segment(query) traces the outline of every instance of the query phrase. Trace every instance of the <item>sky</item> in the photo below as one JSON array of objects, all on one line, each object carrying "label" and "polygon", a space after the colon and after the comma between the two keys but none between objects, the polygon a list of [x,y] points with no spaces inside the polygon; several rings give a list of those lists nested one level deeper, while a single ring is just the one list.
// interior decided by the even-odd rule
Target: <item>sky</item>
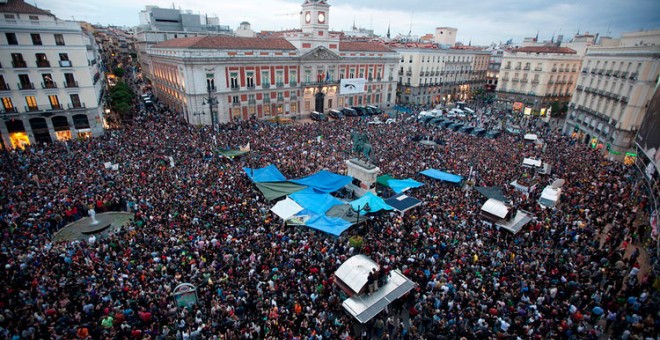
[{"label": "sky", "polygon": [[[660,29],[660,1],[656,0],[497,0],[472,0],[450,1],[428,0],[329,0],[330,8],[329,23],[332,30],[349,30],[355,20],[356,26],[375,30],[376,34],[385,36],[389,24],[392,37],[398,34],[406,35],[410,32],[418,36],[434,32],[435,27],[454,27],[458,29],[457,40],[474,45],[487,45],[493,42],[505,42],[510,39],[519,44],[524,37],[532,37],[539,33],[539,40],[550,40],[553,34],[569,38],[579,31],[619,37],[623,33],[642,30]],[[43,9],[49,10],[61,19],[83,20],[95,24],[125,26],[139,25],[139,13],[147,5],[154,5],[164,8],[178,8],[220,18],[220,23],[234,29],[243,21],[249,21],[254,31],[299,28],[300,24],[299,14],[303,0],[149,0],[85,0],[78,2],[59,0],[24,0]]]}]

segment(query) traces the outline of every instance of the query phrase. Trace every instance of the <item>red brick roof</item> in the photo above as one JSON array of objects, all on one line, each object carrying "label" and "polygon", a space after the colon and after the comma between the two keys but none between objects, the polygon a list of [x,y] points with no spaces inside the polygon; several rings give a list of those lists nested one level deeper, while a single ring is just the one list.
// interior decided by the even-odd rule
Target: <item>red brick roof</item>
[{"label": "red brick roof", "polygon": [[547,53],[568,54],[576,54],[577,52],[572,49],[564,47],[550,46],[527,46],[520,48],[514,49],[510,52],[533,53]]},{"label": "red brick roof", "polygon": [[0,13],[8,13],[29,14],[33,14],[55,16],[48,11],[39,8],[32,5],[26,3],[22,0],[10,0],[5,4],[0,4]]},{"label": "red brick roof", "polygon": [[396,52],[381,44],[372,42],[342,41],[339,44],[339,50],[342,51],[368,52]]},{"label": "red brick roof", "polygon": [[155,48],[176,48],[199,49],[224,49],[267,50],[295,50],[294,46],[286,40],[281,38],[263,38],[241,37],[217,36],[204,36],[202,37],[194,37],[174,39],[165,41],[153,46]]}]

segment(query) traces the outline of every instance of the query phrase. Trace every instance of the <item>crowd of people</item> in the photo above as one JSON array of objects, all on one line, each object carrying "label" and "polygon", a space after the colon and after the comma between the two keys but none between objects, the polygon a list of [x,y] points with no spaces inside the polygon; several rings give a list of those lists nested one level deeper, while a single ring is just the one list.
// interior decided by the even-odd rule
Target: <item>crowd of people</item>
[{"label": "crowd of people", "polygon": [[[639,251],[626,255],[641,241],[636,219],[649,205],[632,169],[603,159],[598,153],[550,128],[539,130],[547,145],[543,150],[511,134],[489,140],[410,122],[387,125],[368,125],[362,120],[349,118],[330,122],[282,126],[253,119],[220,125],[214,130],[185,124],[178,113],[162,108],[137,114],[132,123],[97,138],[14,150],[0,154],[0,206],[1,248],[0,335],[8,339],[212,339],[441,339],[446,338],[597,339],[606,335],[619,339],[653,339],[659,334],[658,295],[652,285],[654,277],[639,261]],[[268,210],[274,203],[265,200],[243,172],[242,167],[259,168],[273,163],[288,178],[304,177],[323,169],[342,174],[351,151],[350,130],[366,131],[373,147],[372,157],[383,172],[397,178],[413,178],[425,184],[409,193],[425,202],[404,215],[391,213],[375,214],[337,238],[301,226],[287,226]],[[363,327],[342,309],[340,292],[333,283],[333,273],[348,257],[364,252],[387,269],[399,269],[418,286]],[[530,212],[535,219],[516,235],[484,225],[478,215],[485,198],[473,190],[418,175],[429,167],[467,176],[472,167],[475,186],[501,186],[517,208]],[[55,243],[50,240],[57,230],[81,218],[92,208],[98,213],[119,209],[136,214],[129,225],[105,238]],[[558,208],[544,209],[536,202],[542,187],[558,177],[567,180]],[[197,287],[198,303],[189,308],[178,308],[172,297],[173,289],[183,282]],[[540,176],[520,166],[524,157],[539,157],[553,165],[552,176]],[[538,176],[540,188],[526,195],[507,184],[522,176]],[[218,155],[220,149],[236,149],[249,143],[251,152],[231,159]],[[443,139],[446,145],[431,147],[412,141],[417,134]],[[365,239],[360,249],[349,246],[348,237],[359,234]],[[119,170],[104,167],[105,161],[119,164]]]}]

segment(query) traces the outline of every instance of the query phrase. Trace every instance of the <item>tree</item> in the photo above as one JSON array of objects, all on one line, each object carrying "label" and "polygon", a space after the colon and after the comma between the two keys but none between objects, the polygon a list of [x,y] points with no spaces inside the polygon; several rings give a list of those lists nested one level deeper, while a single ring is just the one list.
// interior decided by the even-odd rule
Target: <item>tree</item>
[{"label": "tree", "polygon": [[115,67],[114,69],[113,67],[113,74],[119,78],[122,78],[125,73],[125,71],[124,69],[119,67]]}]

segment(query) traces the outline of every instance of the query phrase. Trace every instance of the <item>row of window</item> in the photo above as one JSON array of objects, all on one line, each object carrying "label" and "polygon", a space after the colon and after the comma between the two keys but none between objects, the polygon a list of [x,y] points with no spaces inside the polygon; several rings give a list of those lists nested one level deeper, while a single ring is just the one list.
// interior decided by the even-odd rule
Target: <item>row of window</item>
[{"label": "row of window", "polygon": [[[57,95],[50,95],[48,96],[50,107],[47,108],[39,105],[38,104],[35,96],[25,96],[26,106],[26,111],[55,110],[61,110],[65,109],[62,105],[61,101]],[[3,107],[6,112],[18,112],[18,109],[15,107],[11,97],[2,97],[2,101]],[[70,103],[68,106],[69,109],[74,108],[84,108],[85,106],[81,101],[78,94],[70,94]]]},{"label": "row of window", "polygon": [[[17,85],[19,90],[31,90],[35,89],[35,85],[31,80],[29,74],[18,74],[18,81]],[[41,73],[42,79],[41,88],[48,89],[53,89],[58,87],[51,74],[49,73]],[[78,87],[78,84],[73,73],[64,73],[64,87],[69,88]],[[0,75],[0,90],[3,91],[11,90],[11,86],[7,84],[4,78],[4,75]]]},{"label": "row of window", "polygon": [[[22,53],[11,53],[12,63],[13,68],[26,68],[28,67],[27,63],[24,58]],[[37,67],[51,67],[50,62],[46,54],[44,53],[35,53],[35,63]],[[67,53],[59,53],[59,66],[64,67],[72,67],[71,62]]]},{"label": "row of window", "polygon": [[[445,59],[445,56],[427,56],[421,55],[421,63],[428,62],[432,62],[430,63],[439,62],[472,62],[472,56],[447,56],[447,59]],[[413,63],[413,55],[402,55],[400,62],[404,63],[407,57],[409,63]]]},{"label": "row of window", "polygon": [[[577,72],[577,64],[566,64],[560,63],[558,68],[558,63],[554,63],[551,70],[553,72]],[[531,62],[526,62],[523,69],[522,62],[516,62],[514,70],[531,70]],[[533,71],[543,72],[543,63],[537,63]],[[504,68],[506,70],[512,69],[512,61],[507,61]]]},{"label": "row of window", "polygon": [[[18,37],[17,37],[16,33],[8,32],[5,34],[7,41],[8,45],[19,45]],[[43,45],[41,34],[37,33],[30,33],[31,40],[33,45]],[[65,42],[63,34],[53,34],[55,43],[58,46],[65,46]]]}]

